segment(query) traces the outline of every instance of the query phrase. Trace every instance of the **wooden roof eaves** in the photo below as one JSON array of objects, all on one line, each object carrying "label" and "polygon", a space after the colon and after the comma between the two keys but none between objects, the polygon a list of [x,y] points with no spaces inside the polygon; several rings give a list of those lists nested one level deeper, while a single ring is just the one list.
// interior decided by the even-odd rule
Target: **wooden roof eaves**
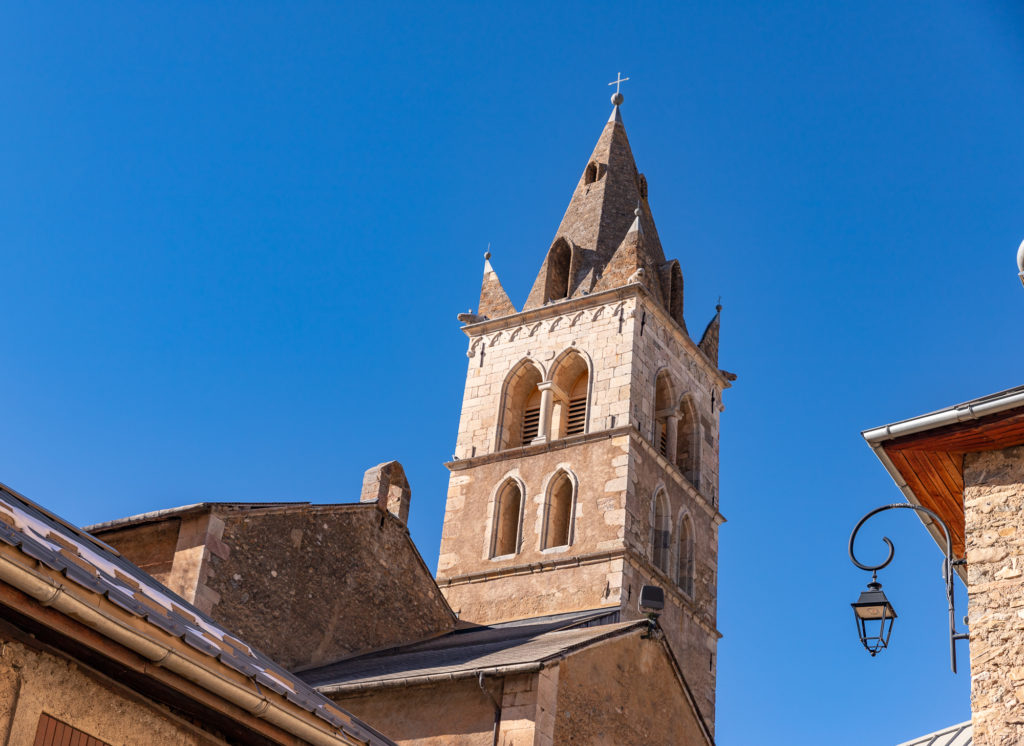
[{"label": "wooden roof eaves", "polygon": [[[868,443],[883,466],[890,475],[898,488],[910,504],[922,507],[926,507],[907,483],[903,475],[893,462],[880,442],[872,443],[869,439]],[[941,551],[945,552],[945,536],[941,528],[925,514],[918,511],[914,511]],[[967,579],[966,565],[958,565],[954,569],[966,585]],[[867,440],[867,433],[863,433],[866,440]]]}]

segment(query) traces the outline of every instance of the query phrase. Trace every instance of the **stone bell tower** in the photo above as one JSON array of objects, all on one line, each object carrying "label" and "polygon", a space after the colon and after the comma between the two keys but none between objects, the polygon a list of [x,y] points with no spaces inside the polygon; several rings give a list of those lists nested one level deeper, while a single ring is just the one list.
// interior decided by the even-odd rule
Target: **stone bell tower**
[{"label": "stone bell tower", "polygon": [[485,623],[604,608],[618,608],[622,619],[638,617],[637,594],[644,583],[664,588],[667,606],[659,621],[707,722],[714,723],[718,527],[724,520],[718,505],[718,443],[722,393],[736,377],[718,368],[720,307],[697,343],[690,338],[683,318],[683,277],[678,260],[666,261],[649,205],[647,180],[636,168],[620,113],[621,93],[613,95],[613,111],[585,167],[524,306],[517,312],[486,256],[478,313],[459,316],[468,339],[469,363],[455,456],[452,462],[437,581],[452,606],[465,621]]}]

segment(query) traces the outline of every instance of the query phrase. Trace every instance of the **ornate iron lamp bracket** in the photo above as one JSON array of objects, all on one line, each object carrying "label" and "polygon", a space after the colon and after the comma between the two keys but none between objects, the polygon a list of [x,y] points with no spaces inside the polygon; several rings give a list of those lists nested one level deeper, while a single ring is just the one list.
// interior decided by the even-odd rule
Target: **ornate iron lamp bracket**
[{"label": "ornate iron lamp bracket", "polygon": [[930,509],[907,503],[895,503],[881,506],[867,513],[856,525],[850,537],[848,551],[852,563],[859,568],[873,573],[873,578],[877,578],[877,572],[889,565],[894,556],[894,545],[887,536],[882,538],[888,548],[888,555],[884,561],[876,565],[864,564],[857,559],[854,552],[854,543],[858,532],[865,522],[876,514],[893,509],[910,509],[926,514],[943,529],[946,545],[943,563],[943,577],[945,582],[949,616],[950,655],[951,667],[954,674],[957,670],[955,641],[962,639],[969,639],[969,633],[957,633],[955,623],[953,567],[967,563],[965,558],[955,559],[953,553],[951,535],[947,526],[940,516]]}]

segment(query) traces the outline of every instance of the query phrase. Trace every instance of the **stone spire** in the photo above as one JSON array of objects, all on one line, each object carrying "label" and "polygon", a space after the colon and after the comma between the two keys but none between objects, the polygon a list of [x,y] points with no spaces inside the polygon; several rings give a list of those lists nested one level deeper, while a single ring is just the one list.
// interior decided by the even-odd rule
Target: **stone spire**
[{"label": "stone spire", "polygon": [[485,262],[478,312],[482,316],[490,318],[497,318],[514,314],[516,310],[501,283],[489,260],[491,255],[489,251],[484,254]]},{"label": "stone spire", "polygon": [[[593,292],[636,217],[634,212],[638,202],[643,233],[643,265],[658,269],[666,262],[647,200],[647,181],[637,170],[619,110],[623,99],[621,92],[612,97],[614,107],[576,187],[549,252],[524,306],[524,310],[541,306],[553,299],[572,297]],[[650,287],[660,285],[656,275],[648,278]]]},{"label": "stone spire", "polygon": [[698,346],[713,365],[718,366],[719,339],[720,333],[720,318],[722,307],[720,303],[716,307],[716,313],[706,328],[700,341]]}]

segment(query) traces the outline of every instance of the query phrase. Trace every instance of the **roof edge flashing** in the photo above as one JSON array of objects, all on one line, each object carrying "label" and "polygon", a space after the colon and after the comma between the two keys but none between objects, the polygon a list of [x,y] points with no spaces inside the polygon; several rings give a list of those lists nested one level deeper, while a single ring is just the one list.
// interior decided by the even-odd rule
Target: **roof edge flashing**
[{"label": "roof edge flashing", "polygon": [[999,413],[1024,406],[1024,387],[1018,387],[1002,393],[967,402],[942,410],[886,425],[862,431],[862,437],[872,446],[907,435],[915,434],[957,423],[980,419],[982,417]]}]

